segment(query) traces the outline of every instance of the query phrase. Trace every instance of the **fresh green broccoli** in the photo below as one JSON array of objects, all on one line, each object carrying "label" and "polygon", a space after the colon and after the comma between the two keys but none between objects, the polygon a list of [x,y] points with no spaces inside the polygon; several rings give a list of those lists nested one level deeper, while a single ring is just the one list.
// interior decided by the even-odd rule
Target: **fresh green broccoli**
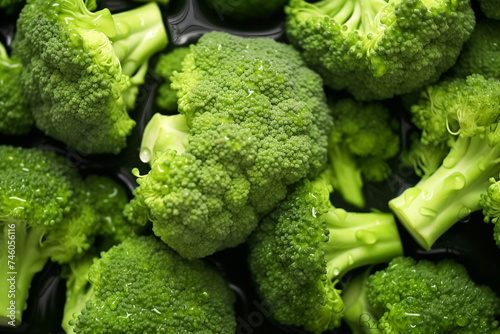
[{"label": "fresh green broccoli", "polygon": [[399,136],[397,132],[399,128],[398,122],[389,115],[389,111],[382,104],[372,103],[367,104],[350,99],[345,99],[329,104],[333,116],[334,124],[330,137],[328,151],[330,161],[329,166],[329,174],[334,189],[340,193],[346,202],[361,208],[365,207],[365,200],[362,192],[363,180],[378,182],[383,181],[391,170],[386,160],[396,155],[399,150]]},{"label": "fresh green broccoli", "polygon": [[269,216],[265,218],[250,239],[249,267],[261,297],[272,305],[274,318],[280,323],[304,327],[308,331],[319,333],[338,327],[343,314],[344,305],[336,285],[340,279],[347,271],[360,266],[388,261],[404,253],[394,218],[391,214],[377,212],[367,213],[352,213],[333,206],[330,201],[331,187],[324,177],[320,177],[312,182],[306,179]]},{"label": "fresh green broccoli", "polygon": [[307,176],[315,176],[324,166],[327,159],[327,136],[332,125],[320,77],[305,66],[298,53],[290,46],[267,39],[247,39],[217,32],[212,32],[204,35],[185,58],[182,72],[173,74],[172,88],[178,90],[180,115],[153,118],[144,133],[141,160],[151,163],[151,172],[138,179],[139,186],[134,192],[135,197],[125,211],[129,219],[143,223],[151,218],[154,233],[183,256],[189,258],[203,257],[222,249],[243,243],[256,227],[260,218],[286,197],[288,186]]},{"label": "fresh green broccoli", "polygon": [[12,46],[14,55],[22,61],[20,81],[38,127],[48,135],[60,140],[74,148],[88,153],[119,152],[126,144],[126,138],[135,124],[126,111],[134,106],[139,84],[143,82],[150,56],[166,46],[167,40],[159,9],[156,4],[149,4],[133,10],[113,15],[106,9],[93,13],[89,11],[81,0],[33,0],[24,7],[17,22],[17,32]]},{"label": "fresh green broccoli", "polygon": [[311,4],[303,0],[291,0],[285,10],[287,14],[286,30],[289,40],[301,53],[307,64],[323,76],[326,85],[337,90],[346,89],[359,100],[383,99],[410,92],[434,81],[455,63],[463,44],[469,37],[474,27],[475,19],[468,0],[448,0],[438,1],[416,0],[374,0],[368,1],[324,0]]},{"label": "fresh green broccoli", "polygon": [[494,224],[494,239],[499,248],[500,246],[500,186],[500,181],[496,181],[494,178],[490,178],[491,183],[486,192],[481,195],[480,206],[482,210],[484,217],[484,221],[488,223],[490,222]]},{"label": "fresh green broccoli", "polygon": [[423,130],[421,142],[426,143],[448,142],[450,149],[439,168],[431,175],[423,179],[396,198],[390,201],[389,205],[399,219],[422,247],[429,249],[438,238],[457,222],[472,212],[480,209],[479,205],[481,194],[485,193],[490,183],[489,178],[498,176],[500,172],[500,128],[498,123],[500,119],[500,82],[493,79],[486,79],[478,74],[462,79],[454,79],[431,86],[422,92],[419,103],[412,107],[413,121]]},{"label": "fresh green broccoli", "polygon": [[187,54],[189,53],[189,47],[180,47],[167,54],[161,55],[156,67],[155,71],[165,82],[159,87],[158,92],[159,95],[156,101],[158,106],[168,111],[177,111],[177,91],[171,88],[171,81],[170,79],[174,71],[180,72],[182,69],[182,62]]},{"label": "fresh green broccoli", "polygon": [[153,236],[131,238],[101,254],[101,258],[90,267],[89,274],[90,287],[75,281],[76,292],[82,296],[90,295],[85,303],[80,300],[81,314],[70,320],[69,325],[74,327],[74,332],[83,334],[130,333],[214,333],[229,334],[235,333],[236,325],[233,307],[235,297],[228,285],[217,272],[200,260],[189,261],[181,257],[162,242]]},{"label": "fresh green broccoli", "polygon": [[269,17],[279,11],[281,9],[282,11],[284,6],[289,0],[247,0],[243,1],[225,0],[208,0],[207,2],[217,13],[222,18],[228,16],[238,20],[248,19],[265,18]]},{"label": "fresh green broccoli", "polygon": [[463,266],[451,260],[446,260],[435,263],[423,260],[418,262],[411,258],[398,257],[392,260],[387,268],[370,275],[366,272],[352,281],[344,290],[345,312],[345,319],[355,334],[379,333],[384,334],[446,333],[469,334],[500,334],[499,322],[494,318],[500,314],[500,300],[489,287],[476,285],[471,279]]},{"label": "fresh green broccoli", "polygon": [[481,10],[485,16],[491,19],[500,20],[500,2],[497,0],[478,0]]},{"label": "fresh green broccoli", "polygon": [[[455,65],[452,69],[456,76],[463,77],[474,74],[480,74],[487,78],[493,78],[500,79],[500,36],[498,33],[500,30],[500,21],[490,20],[485,19],[477,22],[476,27],[471,35],[470,39],[465,43],[461,53]],[[500,1],[499,3],[499,11],[500,9]]]},{"label": "fresh green broccoli", "polygon": [[14,135],[27,133],[30,129],[33,123],[33,117],[24,99],[19,81],[19,76],[21,69],[21,63],[9,57],[4,46],[0,42],[0,129],[0,133]]},{"label": "fresh green broccoli", "polygon": [[444,159],[449,152],[450,148],[447,142],[439,142],[435,143],[433,142],[425,144],[422,141],[419,135],[415,133],[411,137],[411,145],[409,149],[402,152],[401,157],[404,166],[412,167],[414,170],[416,175],[422,178],[426,178],[436,171],[441,165]]}]

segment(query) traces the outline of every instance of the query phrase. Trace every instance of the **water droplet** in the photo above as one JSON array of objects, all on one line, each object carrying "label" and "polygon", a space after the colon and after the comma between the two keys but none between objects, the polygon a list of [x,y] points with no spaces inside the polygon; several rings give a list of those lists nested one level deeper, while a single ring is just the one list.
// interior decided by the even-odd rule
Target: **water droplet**
[{"label": "water droplet", "polygon": [[361,229],[357,231],[356,230],[355,235],[356,239],[359,241],[369,245],[372,244],[374,244],[377,240],[375,233],[365,230]]},{"label": "water droplet", "polygon": [[150,149],[146,147],[142,147],[140,151],[140,160],[145,163],[149,163],[149,162],[151,158],[151,154],[152,156]]},{"label": "water droplet", "polygon": [[414,200],[420,195],[421,191],[421,189],[413,187],[408,189],[403,193],[404,201],[404,206],[402,207],[409,207]]},{"label": "water droplet", "polygon": [[422,206],[419,210],[419,213],[423,216],[432,218],[437,216],[437,212],[431,209],[423,207]]},{"label": "water droplet", "polygon": [[339,275],[340,273],[340,272],[339,268],[335,267],[337,268],[334,268],[332,274],[333,272],[334,277]]},{"label": "water droplet", "polygon": [[349,265],[353,265],[354,264],[354,260],[352,255],[350,252],[347,256],[348,261],[347,259],[347,261]]},{"label": "water droplet", "polygon": [[456,172],[448,176],[444,181],[444,187],[451,189],[459,190],[464,188],[466,183],[466,181],[465,177],[462,173],[458,172]]}]

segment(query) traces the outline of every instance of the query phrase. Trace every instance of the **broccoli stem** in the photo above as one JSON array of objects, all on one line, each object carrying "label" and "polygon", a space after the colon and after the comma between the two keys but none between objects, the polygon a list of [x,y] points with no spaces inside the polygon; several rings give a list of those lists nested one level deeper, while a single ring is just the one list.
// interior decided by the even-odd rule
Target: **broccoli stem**
[{"label": "broccoli stem", "polygon": [[357,165],[353,157],[345,146],[341,144],[333,144],[331,143],[329,147],[329,160],[330,158],[329,181],[334,189],[340,193],[345,201],[357,207],[362,208],[365,206],[365,200],[362,192],[363,184],[363,180],[361,175],[361,171]]},{"label": "broccoli stem", "polygon": [[116,26],[117,35],[110,38],[114,51],[122,66],[122,73],[128,76],[133,76],[142,65],[147,62],[153,54],[165,48],[168,42],[166,32],[163,23],[160,9],[156,3],[151,3],[135,9],[112,15]]},{"label": "broccoli stem", "polygon": [[166,116],[157,113],[152,118],[147,125],[144,132],[140,152],[140,158],[143,162],[152,164],[157,155],[165,152],[170,149],[177,151],[177,155],[183,153],[188,145],[188,140],[190,129],[186,121],[186,116],[179,114]]},{"label": "broccoli stem", "polygon": [[403,255],[403,250],[395,220],[392,214],[376,212],[368,213],[356,213],[346,212],[345,210],[332,207],[329,211],[322,216],[326,221],[327,228],[329,229],[329,239],[324,248],[325,255],[325,259],[327,263],[327,277],[331,280],[340,278],[348,271],[361,266],[378,263],[387,262],[395,257]]},{"label": "broccoli stem", "polygon": [[[21,221],[5,220],[1,222],[2,226],[2,250],[0,253],[0,326],[4,326],[12,321],[10,310],[12,303],[15,305],[13,310],[16,326],[20,324],[22,320],[22,313],[26,309],[28,295],[32,280],[36,273],[40,272],[48,261],[49,257],[48,253],[44,251],[41,245],[41,240],[44,234],[44,229],[33,228]],[[15,256],[13,259],[9,257],[9,249],[15,251]],[[15,282],[15,289],[11,288],[11,282]],[[14,245],[9,247],[9,241]],[[15,235],[14,239],[9,236]],[[11,231],[15,231],[13,235]]]},{"label": "broccoli stem", "polygon": [[471,213],[480,209],[479,205],[481,194],[485,193],[490,183],[490,177],[498,176],[500,172],[500,145],[489,146],[487,140],[480,135],[470,138],[459,137],[444,160],[440,168],[429,177],[422,180],[413,187],[408,189],[398,197],[389,202],[389,206],[418,243],[425,249],[430,249],[436,240],[457,222]]}]

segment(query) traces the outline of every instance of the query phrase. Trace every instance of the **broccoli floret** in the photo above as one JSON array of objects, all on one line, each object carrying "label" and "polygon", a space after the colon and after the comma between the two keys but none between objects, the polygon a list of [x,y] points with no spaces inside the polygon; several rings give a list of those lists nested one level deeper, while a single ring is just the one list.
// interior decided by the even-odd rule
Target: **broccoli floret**
[{"label": "broccoli floret", "polygon": [[500,20],[500,2],[497,0],[478,0],[481,10],[485,16],[491,19]]},{"label": "broccoli floret", "polygon": [[[0,146],[0,220],[1,230],[0,235],[2,251],[0,253],[0,294],[0,326],[10,322],[17,324],[21,322],[23,309],[25,309],[28,292],[33,276],[42,269],[49,258],[62,264],[69,261],[91,247],[93,240],[92,236],[96,229],[94,214],[91,205],[91,201],[75,168],[70,167],[64,159],[50,152],[4,146]],[[9,272],[15,272],[15,298],[11,299],[7,298],[10,285],[6,278],[10,278]],[[15,314],[9,313],[10,300],[15,301]]]},{"label": "broccoli floret", "polygon": [[143,81],[147,69],[149,57],[166,46],[167,40],[159,9],[156,4],[149,4],[133,10],[113,15],[106,9],[93,13],[89,11],[81,0],[33,0],[24,7],[17,22],[17,32],[12,46],[14,54],[22,63],[20,81],[26,98],[32,110],[37,127],[49,135],[76,149],[88,153],[119,152],[126,144],[126,138],[135,124],[126,111],[134,106],[139,86]]},{"label": "broccoli floret", "polygon": [[500,314],[500,300],[489,287],[476,285],[471,279],[463,266],[451,260],[446,260],[435,263],[423,260],[418,262],[411,258],[400,257],[392,260],[386,269],[377,272],[369,276],[365,274],[351,282],[345,290],[344,299],[346,303],[346,319],[354,333],[380,333],[384,334],[407,333],[452,333],[463,334],[500,333],[499,323],[494,318]]},{"label": "broccoli floret", "polygon": [[500,222],[499,224],[500,216],[500,181],[496,181],[494,178],[490,178],[491,183],[487,190],[484,194],[481,194],[480,205],[486,223],[490,222],[494,224],[494,239],[499,248],[500,246]]},{"label": "broccoli floret", "polygon": [[306,62],[315,70],[322,75],[326,85],[337,90],[346,89],[360,100],[383,99],[410,92],[434,81],[455,63],[463,44],[469,37],[474,27],[475,19],[468,0],[449,0],[439,1],[417,0],[372,0],[368,1],[324,0],[311,4],[301,0],[291,0],[285,10],[287,14],[286,28],[289,40],[301,53]]},{"label": "broccoli floret", "polygon": [[81,313],[70,322],[70,326],[74,326],[74,332],[84,334],[105,333],[154,333],[158,332],[173,333],[213,333],[232,334],[237,330],[233,307],[235,297],[228,285],[217,272],[200,260],[189,261],[184,259],[153,236],[131,238],[101,254],[101,258],[90,267],[89,276],[91,296],[83,306]]},{"label": "broccoli floret", "polygon": [[[455,66],[452,69],[456,76],[463,77],[474,74],[480,74],[487,78],[493,78],[500,79],[500,37],[498,33],[500,30],[500,21],[490,20],[485,19],[478,22],[469,40],[465,44]],[[500,9],[500,1],[499,3],[499,11]]]},{"label": "broccoli floret", "polygon": [[289,0],[247,0],[243,1],[225,0],[208,0],[207,2],[217,13],[222,18],[228,16],[238,20],[261,18],[267,18],[279,11],[280,9],[283,10],[283,7]]},{"label": "broccoli floret", "polygon": [[9,58],[4,46],[0,42],[0,129],[0,133],[11,135],[23,134],[29,131],[34,121],[23,95],[19,81],[18,82],[21,69],[21,64],[19,61]]},{"label": "broccoli floret", "polygon": [[382,105],[377,103],[368,104],[348,99],[328,104],[333,115],[334,125],[329,141],[328,152],[330,161],[328,174],[334,189],[340,193],[346,202],[361,208],[365,207],[365,200],[362,192],[363,180],[378,182],[383,181],[391,170],[386,160],[396,155],[399,150],[399,136],[397,132],[399,128],[398,122],[391,117],[388,110]]},{"label": "broccoli floret", "polygon": [[329,198],[331,187],[324,178],[320,177],[313,182],[306,180],[300,185],[269,216],[265,218],[250,239],[249,267],[261,297],[272,305],[274,318],[280,323],[304,327],[308,331],[318,333],[338,327],[343,314],[344,305],[336,284],[347,271],[360,266],[388,261],[404,253],[394,218],[391,214],[377,212],[367,213],[352,213],[333,206]]},{"label": "broccoli floret", "polygon": [[167,54],[161,55],[157,64],[155,71],[165,82],[159,87],[158,92],[159,95],[156,101],[158,106],[168,111],[177,111],[177,91],[171,88],[171,77],[174,71],[180,72],[182,69],[182,62],[189,51],[189,47],[180,47]]},{"label": "broccoli floret", "polygon": [[224,248],[235,246],[244,242],[257,225],[258,220],[286,196],[288,186],[307,176],[313,176],[324,167],[327,159],[327,135],[332,125],[320,77],[305,66],[298,53],[290,46],[267,39],[246,39],[219,32],[211,32],[203,36],[186,57],[183,63],[183,73],[174,73],[172,87],[178,91],[180,116],[159,116],[151,121],[156,124],[145,131],[141,153],[142,160],[151,162],[151,172],[138,179],[139,186],[134,192],[135,197],[127,208],[126,213],[129,219],[144,222],[151,218],[154,233],[183,256],[189,258],[202,257]]},{"label": "broccoli floret", "polygon": [[[420,245],[426,249],[430,249],[434,242],[454,224],[472,212],[480,209],[479,205],[481,194],[485,192],[490,183],[489,178],[498,176],[500,172],[500,135],[499,131],[500,103],[500,82],[493,79],[486,79],[478,74],[462,79],[456,79],[440,83],[425,90],[418,104],[412,107],[413,119],[423,129],[422,142],[439,142],[439,137],[450,146],[450,150],[437,170],[431,175],[423,179],[396,198],[390,201],[389,205],[394,212]],[[454,139],[446,139],[447,136]]]},{"label": "broccoli floret", "polygon": [[411,137],[411,144],[410,148],[401,154],[402,161],[404,166],[412,167],[414,170],[416,175],[422,178],[426,178],[436,171],[441,165],[444,159],[449,152],[450,148],[447,142],[430,143],[424,144],[419,135],[415,133]]}]

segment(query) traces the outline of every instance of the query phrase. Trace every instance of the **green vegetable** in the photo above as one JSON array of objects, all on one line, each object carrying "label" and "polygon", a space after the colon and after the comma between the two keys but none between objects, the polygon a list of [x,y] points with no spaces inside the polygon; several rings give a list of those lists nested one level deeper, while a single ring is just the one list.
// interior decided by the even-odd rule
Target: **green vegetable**
[{"label": "green vegetable", "polygon": [[382,105],[375,103],[368,104],[348,99],[329,104],[334,120],[334,126],[329,141],[328,151],[330,160],[329,167],[329,177],[334,189],[340,193],[346,202],[361,208],[365,207],[365,200],[362,192],[363,180],[378,182],[383,181],[391,170],[386,160],[396,155],[399,150],[398,122],[390,117],[389,111]]},{"label": "green vegetable", "polygon": [[161,55],[157,64],[155,71],[165,82],[161,85],[158,90],[159,95],[156,101],[159,107],[168,111],[177,111],[177,91],[171,88],[171,77],[175,71],[180,72],[182,69],[182,62],[189,51],[189,47],[180,47],[167,54]]},{"label": "green vegetable", "polygon": [[414,259],[401,257],[392,260],[386,269],[377,272],[369,276],[367,272],[356,278],[345,288],[344,299],[346,307],[345,319],[355,334],[371,333],[392,334],[436,333],[481,334],[500,333],[499,323],[495,319],[500,313],[500,300],[489,287],[476,285],[471,279],[463,266],[451,260],[446,260],[436,263],[423,260],[417,263]]},{"label": "green vegetable", "polygon": [[500,247],[500,224],[498,223],[500,219],[500,181],[497,181],[493,178],[489,178],[491,183],[486,192],[481,195],[481,199],[479,204],[482,209],[482,214],[483,212],[485,222],[490,222],[494,224],[494,239],[497,245]]},{"label": "green vegetable", "polygon": [[500,21],[490,20],[482,20],[477,22],[476,27],[471,35],[470,39],[466,42],[456,64],[452,69],[455,75],[462,77],[474,74],[480,74],[487,78],[493,78],[500,79],[500,36],[498,33],[500,30]]},{"label": "green vegetable", "polygon": [[285,10],[287,14],[286,28],[288,39],[301,53],[307,64],[323,76],[326,85],[334,89],[347,89],[358,100],[383,99],[410,92],[430,83],[437,81],[440,75],[454,64],[464,43],[469,37],[474,27],[475,19],[468,0],[448,0],[438,1],[416,0],[351,0],[324,0],[311,4],[301,0],[291,0]]},{"label": "green vegetable", "polygon": [[315,176],[324,166],[327,159],[327,134],[332,125],[320,77],[308,69],[292,47],[267,39],[246,39],[223,33],[212,32],[203,36],[186,57],[183,63],[183,72],[173,74],[172,88],[178,90],[180,116],[155,116],[144,133],[141,158],[151,164],[151,172],[138,179],[139,186],[134,192],[135,197],[125,211],[130,220],[144,223],[151,218],[154,233],[184,257],[191,258],[203,257],[222,249],[243,243],[256,227],[260,218],[286,196],[288,186],[307,176]]},{"label": "green vegetable", "polygon": [[32,110],[37,127],[49,135],[64,142],[73,148],[88,153],[119,152],[126,144],[126,139],[135,123],[127,114],[127,110],[133,108],[139,85],[143,82],[150,56],[167,45],[167,40],[159,9],[156,4],[151,4],[129,11],[113,15],[106,9],[93,13],[89,11],[81,0],[34,0],[24,7],[17,22],[17,32],[12,46],[14,55],[20,59],[23,64],[20,81],[26,98]]},{"label": "green vegetable", "polygon": [[367,213],[352,213],[333,206],[329,198],[331,187],[325,179],[321,177],[313,181],[305,180],[266,218],[262,222],[250,240],[249,265],[257,288],[262,298],[272,305],[274,317],[279,323],[304,327],[308,332],[319,333],[338,327],[343,314],[344,305],[336,284],[347,271],[364,265],[385,262],[404,253],[394,218],[391,214],[377,212]]},{"label": "green vegetable", "polygon": [[478,0],[481,10],[487,18],[493,19],[500,20],[500,2],[497,0]]},{"label": "green vegetable", "polygon": [[15,135],[28,133],[34,121],[30,111],[23,96],[21,87],[19,83],[19,77],[21,69],[21,65],[19,61],[9,58],[4,46],[0,42],[0,129],[0,133]]},{"label": "green vegetable", "polygon": [[[70,326],[74,326],[74,332],[83,334],[108,333],[154,333],[158,332],[173,333],[212,333],[231,334],[235,332],[236,328],[233,306],[235,298],[227,283],[222,279],[218,273],[200,260],[188,261],[181,257],[156,238],[151,236],[131,238],[101,254],[101,258],[89,268],[89,280],[93,286],[77,290],[84,295],[90,295],[85,304],[81,303],[82,313],[70,321]],[[75,286],[82,286],[75,282]]]},{"label": "green vegetable", "polygon": [[224,0],[208,0],[207,2],[217,13],[222,20],[226,16],[228,16],[238,20],[262,18],[267,18],[279,11],[281,9],[282,11],[284,6],[287,2],[287,0]]},{"label": "green vegetable", "polygon": [[486,79],[478,74],[462,79],[456,79],[439,83],[424,90],[418,103],[412,107],[413,120],[422,130],[422,140],[423,144],[445,142],[450,146],[450,150],[437,170],[431,175],[423,179],[396,198],[389,202],[390,207],[419,244],[426,249],[430,249],[434,242],[454,224],[471,213],[480,209],[479,205],[481,194],[485,193],[490,183],[489,178],[498,176],[500,172],[500,136],[498,123],[500,118],[500,82],[493,79]]}]

